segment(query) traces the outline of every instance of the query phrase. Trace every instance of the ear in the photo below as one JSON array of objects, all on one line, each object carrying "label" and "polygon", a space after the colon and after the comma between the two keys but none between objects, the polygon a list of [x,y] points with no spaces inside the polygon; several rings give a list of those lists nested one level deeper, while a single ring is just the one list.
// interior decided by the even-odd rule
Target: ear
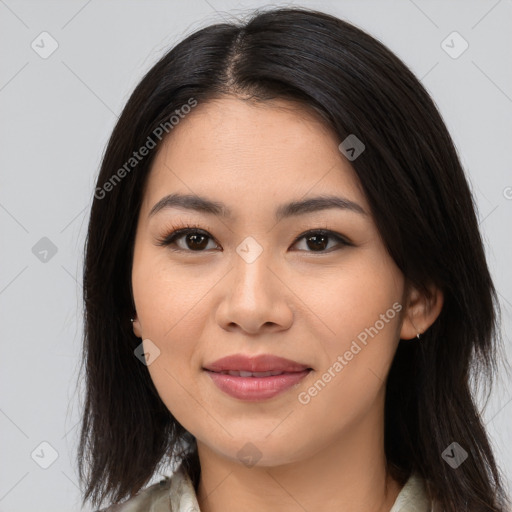
[{"label": "ear", "polygon": [[400,338],[408,340],[422,334],[432,325],[439,315],[441,311],[443,303],[443,292],[437,287],[433,285],[428,287],[431,296],[429,298],[414,287],[410,286],[406,294],[405,302],[406,306],[403,316],[403,321],[400,333]]},{"label": "ear", "polygon": [[140,323],[136,314],[134,314],[132,318],[133,318],[132,327],[133,327],[133,331],[136,337],[141,338],[142,336],[142,331]]}]

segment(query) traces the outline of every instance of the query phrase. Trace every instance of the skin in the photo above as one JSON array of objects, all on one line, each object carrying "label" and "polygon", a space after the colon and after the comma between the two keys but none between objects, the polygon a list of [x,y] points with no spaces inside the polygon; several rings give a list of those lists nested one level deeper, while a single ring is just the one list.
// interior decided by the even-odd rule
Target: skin
[{"label": "skin", "polygon": [[[251,511],[318,511],[370,512],[389,511],[401,488],[387,473],[384,449],[384,418],[385,380],[400,339],[412,339],[432,324],[442,308],[442,293],[436,289],[431,304],[412,287],[407,287],[403,276],[386,251],[370,213],[369,206],[349,161],[338,151],[339,140],[312,111],[283,99],[254,104],[232,96],[199,105],[172,130],[157,156],[147,181],[136,232],[132,278],[136,315],[133,325],[135,335],[156,345],[161,354],[147,367],[161,398],[177,420],[196,437],[202,471],[197,495],[202,512]],[[247,402],[230,397],[218,389],[202,369],[205,364],[234,353],[255,354],[270,353],[306,364],[314,370],[296,387],[265,401]],[[308,404],[299,403],[298,394],[309,389],[365,329],[371,326],[397,302],[403,307]],[[367,214],[332,208],[274,221],[274,212],[278,205],[323,194],[339,195],[360,205]],[[170,193],[196,194],[223,203],[234,212],[232,219],[173,207],[148,216],[154,204]],[[197,252],[184,235],[172,246],[158,246],[158,240],[183,223],[195,224],[208,233],[207,248]],[[352,245],[343,245],[331,237],[325,250],[296,238],[307,230],[328,229],[349,239]],[[235,250],[248,235],[255,239],[263,251],[250,265]],[[256,447],[260,458],[253,467],[246,466],[237,454],[249,442]]]}]

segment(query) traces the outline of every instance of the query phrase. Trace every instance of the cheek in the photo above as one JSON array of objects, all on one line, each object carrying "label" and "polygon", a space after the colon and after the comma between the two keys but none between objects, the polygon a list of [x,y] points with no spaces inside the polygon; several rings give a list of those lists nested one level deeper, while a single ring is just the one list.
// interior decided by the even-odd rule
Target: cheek
[{"label": "cheek", "polygon": [[162,400],[175,417],[187,428],[187,419],[191,397],[196,395],[195,389],[196,379],[201,363],[198,345],[203,336],[202,332],[207,316],[211,313],[207,305],[208,292],[219,279],[207,274],[201,275],[192,266],[172,269],[164,251],[155,252],[150,248],[141,248],[135,251],[132,275],[132,283],[135,304],[142,331],[142,339],[149,339],[159,349],[159,355],[148,367],[151,378]]},{"label": "cheek", "polygon": [[133,286],[137,313],[141,326],[143,339],[149,338],[157,345],[161,352],[161,359],[165,361],[166,367],[181,371],[185,369],[184,361],[190,363],[194,348],[193,340],[201,340],[200,333],[205,315],[203,298],[206,292],[208,283],[202,280],[177,274],[170,279],[168,272],[160,272],[158,268],[153,266],[151,272],[143,272],[135,275]]},{"label": "cheek", "polygon": [[360,334],[377,324],[377,329],[383,332],[381,338],[394,338],[397,332],[403,287],[403,277],[388,256],[380,252],[361,251],[348,258],[339,266],[331,268],[320,277],[313,278],[305,273],[300,278],[298,289],[302,289],[301,295],[311,312],[315,313],[326,327],[324,340],[328,351],[335,352],[342,349]]},{"label": "cheek", "polygon": [[145,246],[135,250],[132,274],[132,282],[135,305],[141,324],[144,337],[158,339],[167,344],[167,338],[176,338],[178,333],[185,328],[189,328],[197,324],[194,320],[200,307],[202,300],[218,279],[209,271],[199,272],[197,266],[172,263],[170,258],[166,251],[161,248],[152,248],[147,241]]},{"label": "cheek", "polygon": [[[377,258],[370,254],[347,262],[344,270],[333,272],[323,284],[322,291],[308,295],[308,306],[317,313],[328,330],[321,341],[322,363],[317,370],[313,384],[300,390],[303,394],[300,402],[320,417],[332,417],[334,411],[345,417],[349,414],[359,414],[368,409],[381,391],[396,350],[401,319],[402,277],[391,261],[383,256]],[[335,428],[335,420],[331,427]]]},{"label": "cheek", "polygon": [[[149,338],[158,347],[159,355],[147,368],[154,385],[162,401],[180,424],[190,431],[194,431],[194,426],[201,408],[201,401],[196,387],[200,364],[198,342],[201,338],[202,322],[207,312],[203,310],[201,301],[193,294],[186,296],[174,291],[179,282],[173,281],[172,287],[168,286],[161,280],[146,280],[145,285],[152,291],[141,296],[139,313],[143,323],[143,339]],[[195,405],[191,408],[191,400],[196,397],[193,401]]]}]

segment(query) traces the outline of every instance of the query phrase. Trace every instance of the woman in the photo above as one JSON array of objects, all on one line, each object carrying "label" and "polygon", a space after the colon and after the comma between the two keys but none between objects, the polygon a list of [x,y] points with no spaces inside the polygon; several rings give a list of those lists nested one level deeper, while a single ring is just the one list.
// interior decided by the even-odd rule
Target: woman
[{"label": "woman", "polygon": [[[147,74],[131,96],[110,139],[98,179],[89,227],[84,274],[86,400],[78,458],[85,501],[118,503],[108,510],[166,510],[215,512],[229,510],[459,511],[504,511],[507,503],[494,457],[469,386],[470,378],[492,373],[495,354],[496,295],[486,262],[470,192],[452,141],[429,95],[403,63],[379,42],[355,27],[329,15],[304,9],[276,9],[256,14],[244,25],[219,24],[197,31],[166,54]],[[176,463],[173,476],[145,489],[151,478],[168,462]]]}]

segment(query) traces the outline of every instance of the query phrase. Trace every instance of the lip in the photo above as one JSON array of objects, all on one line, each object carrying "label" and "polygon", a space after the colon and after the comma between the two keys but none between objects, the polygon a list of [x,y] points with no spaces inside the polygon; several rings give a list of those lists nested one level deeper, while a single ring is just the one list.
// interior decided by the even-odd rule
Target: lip
[{"label": "lip", "polygon": [[308,366],[291,360],[269,354],[263,354],[251,357],[243,354],[235,354],[217,360],[204,366],[205,369],[215,372],[230,371],[238,371],[261,372],[271,371],[294,372],[299,372],[308,369]]},{"label": "lip", "polygon": [[[269,399],[295,386],[313,370],[306,365],[287,359],[267,354],[251,357],[241,354],[237,354],[222,358],[212,363],[208,364],[203,368],[218,388],[231,397],[246,401],[256,401]],[[265,372],[280,372],[280,375],[254,376],[242,376],[223,373],[228,372],[250,372],[254,373]]]}]

